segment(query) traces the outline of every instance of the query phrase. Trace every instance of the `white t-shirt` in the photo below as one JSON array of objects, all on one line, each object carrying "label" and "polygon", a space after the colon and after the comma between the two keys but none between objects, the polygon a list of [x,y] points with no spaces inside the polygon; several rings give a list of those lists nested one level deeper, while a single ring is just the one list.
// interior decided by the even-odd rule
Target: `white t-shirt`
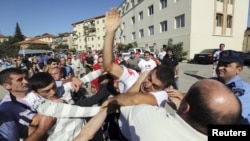
[{"label": "white t-shirt", "polygon": [[[120,77],[119,82],[122,86],[123,84],[123,90],[121,90],[121,93],[126,93],[131,87],[138,79],[139,78],[139,74],[134,70],[126,68],[127,67],[122,66],[124,71],[123,72],[122,76]],[[160,91],[156,92],[150,92],[156,99],[158,106],[164,107],[166,102],[168,98],[168,93],[167,95],[166,91]]]},{"label": "white t-shirt", "polygon": [[138,64],[138,65],[141,70],[141,72],[144,72],[145,71],[154,69],[157,65],[156,65],[155,61],[154,61],[151,59],[147,61],[143,59],[141,59],[139,63]]},{"label": "white t-shirt", "polygon": [[216,60],[216,64],[218,62],[221,51],[222,50],[217,50],[213,55],[213,56]]},{"label": "white t-shirt", "polygon": [[184,121],[179,115],[175,113],[171,114],[167,112],[164,108],[143,104],[135,106],[127,106],[121,107],[121,112],[119,120],[119,125],[122,133],[128,140],[135,141],[162,141],[166,140],[173,141],[207,141],[207,136],[199,132]]},{"label": "white t-shirt", "polygon": [[118,85],[123,85],[123,90],[119,90],[122,92],[120,93],[126,93],[138,79],[139,77],[139,75],[135,70],[127,68],[125,66],[121,66],[123,67],[123,73],[121,77],[120,77],[118,81],[119,81],[120,84]]}]

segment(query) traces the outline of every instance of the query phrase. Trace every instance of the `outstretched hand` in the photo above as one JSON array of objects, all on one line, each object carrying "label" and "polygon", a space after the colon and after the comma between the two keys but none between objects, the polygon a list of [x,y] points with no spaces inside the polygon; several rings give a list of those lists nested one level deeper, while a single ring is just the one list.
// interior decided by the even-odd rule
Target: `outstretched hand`
[{"label": "outstretched hand", "polygon": [[106,30],[106,32],[115,32],[118,28],[120,26],[121,20],[119,14],[119,10],[116,8],[111,8],[110,11],[106,12],[105,16],[106,18],[105,24]]}]

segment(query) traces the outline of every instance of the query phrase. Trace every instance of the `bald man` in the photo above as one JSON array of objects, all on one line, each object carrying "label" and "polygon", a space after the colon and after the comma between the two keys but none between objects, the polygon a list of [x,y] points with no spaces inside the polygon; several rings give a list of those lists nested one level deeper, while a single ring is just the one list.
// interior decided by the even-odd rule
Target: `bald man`
[{"label": "bald man", "polygon": [[[241,110],[242,112],[241,104],[237,97],[223,84],[215,80],[209,79],[204,79],[193,84],[187,93],[182,100],[178,109],[176,113],[170,113],[161,107],[148,105],[144,104],[133,106],[124,106],[120,108],[121,116],[120,114],[119,123],[121,131],[124,137],[128,140],[138,141],[139,140],[148,141],[157,140],[155,141],[164,140],[168,140],[181,141],[185,140],[200,141],[208,141],[207,134],[207,126],[211,124],[225,125],[232,124],[237,124],[241,117]],[[76,139],[82,139],[84,135],[91,135],[97,125],[92,123],[101,123],[100,121],[105,119],[103,116],[108,114],[104,114],[104,112],[100,112],[86,126],[87,130],[82,129],[85,133],[80,134]],[[92,124],[92,127],[88,126]]]}]

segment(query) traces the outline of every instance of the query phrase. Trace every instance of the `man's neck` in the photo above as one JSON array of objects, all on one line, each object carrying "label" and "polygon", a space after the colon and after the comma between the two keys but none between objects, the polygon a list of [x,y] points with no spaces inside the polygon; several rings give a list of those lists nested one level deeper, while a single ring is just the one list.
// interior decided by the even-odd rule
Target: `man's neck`
[{"label": "man's neck", "polygon": [[11,94],[17,98],[24,98],[27,94],[29,92],[10,92]]}]

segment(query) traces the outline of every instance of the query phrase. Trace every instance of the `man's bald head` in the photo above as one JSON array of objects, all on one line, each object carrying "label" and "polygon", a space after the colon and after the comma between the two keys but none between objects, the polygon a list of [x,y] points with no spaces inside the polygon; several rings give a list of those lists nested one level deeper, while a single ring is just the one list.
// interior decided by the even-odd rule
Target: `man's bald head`
[{"label": "man's bald head", "polygon": [[[239,120],[241,116],[241,105],[239,100],[238,99],[225,85],[218,81],[210,79],[205,79],[199,81],[192,85],[188,92],[182,101],[180,107],[178,111],[178,114],[193,124],[206,128],[208,124],[235,124],[240,121]],[[188,106],[188,110],[186,109]]]}]

